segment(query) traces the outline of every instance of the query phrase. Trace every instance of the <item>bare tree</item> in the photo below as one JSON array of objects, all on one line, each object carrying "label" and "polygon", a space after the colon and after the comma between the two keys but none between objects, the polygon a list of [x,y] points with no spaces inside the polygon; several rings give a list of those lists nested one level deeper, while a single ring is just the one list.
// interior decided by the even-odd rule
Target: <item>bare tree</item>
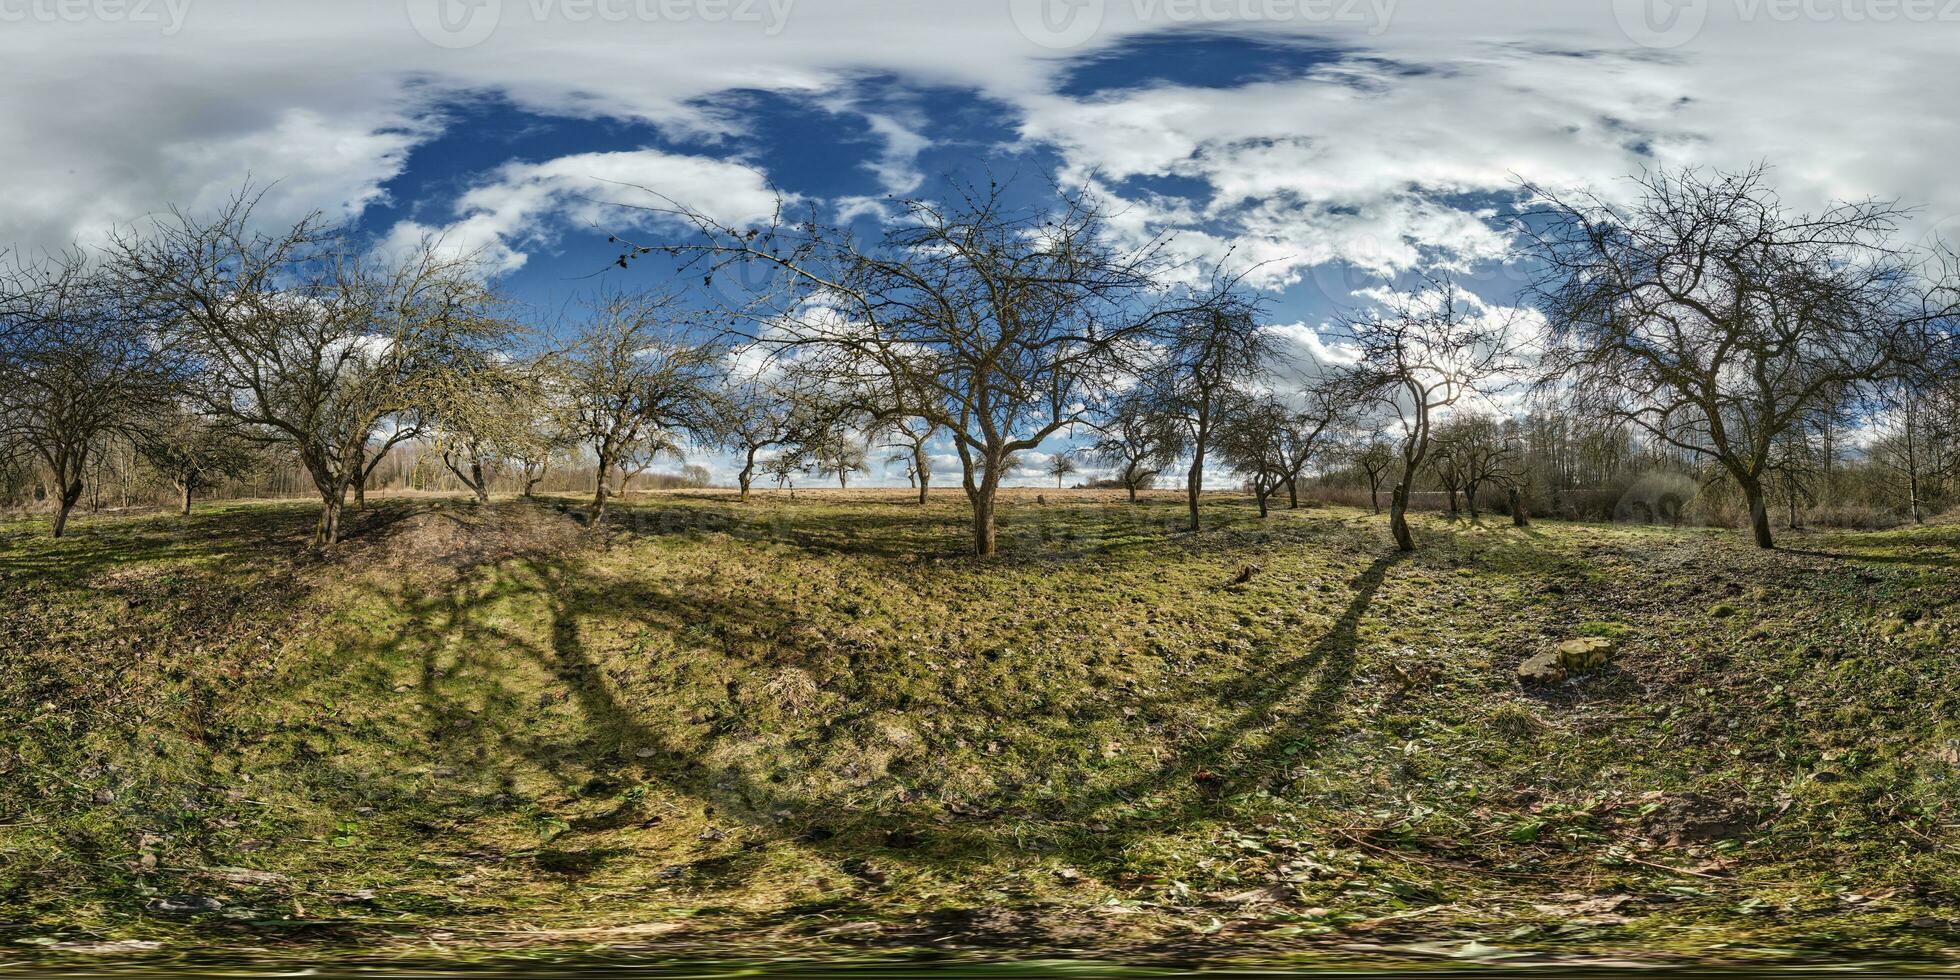
[{"label": "bare tree", "polygon": [[1057,488],[1061,489],[1066,478],[1076,473],[1080,467],[1068,452],[1053,454],[1044,468],[1048,474],[1055,478]]},{"label": "bare tree", "polygon": [[1528,457],[1528,443],[1524,434],[1525,428],[1516,419],[1506,424],[1503,438],[1509,448],[1502,467],[1494,471],[1494,479],[1506,493],[1507,505],[1514,527],[1523,528],[1530,526],[1529,503],[1534,471]]},{"label": "bare tree", "polygon": [[57,510],[51,533],[61,538],[100,448],[113,436],[134,436],[140,423],[164,411],[180,374],[176,353],[162,342],[96,265],[78,250],[51,256],[39,263],[16,264],[0,273],[0,335],[5,337],[5,353],[0,355],[0,422],[48,468],[54,482]]},{"label": "bare tree", "polygon": [[1883,492],[1899,501],[1914,523],[1924,523],[1928,502],[1940,499],[1943,483],[1960,470],[1960,392],[1951,378],[1939,383],[1900,382],[1881,389],[1872,419],[1876,435],[1867,453],[1880,472]]},{"label": "bare tree", "polygon": [[1363,472],[1370,489],[1370,503],[1373,513],[1377,515],[1381,513],[1380,490],[1389,470],[1395,463],[1394,451],[1384,439],[1376,437],[1356,447],[1353,452],[1354,463]]},{"label": "bare tree", "polygon": [[674,298],[648,293],[607,293],[591,301],[579,334],[567,348],[553,357],[555,374],[563,381],[578,437],[593,454],[597,463],[594,497],[590,510],[591,527],[601,528],[610,491],[606,482],[621,464],[648,449],[672,445],[671,434],[694,427],[703,428],[720,354],[717,348],[689,337]]},{"label": "bare tree", "polygon": [[471,350],[461,352],[449,366],[429,379],[429,442],[447,470],[470,491],[478,503],[488,503],[492,481],[505,463],[527,453],[526,443],[538,435],[538,419],[544,394],[540,380],[525,363],[513,361],[499,351]]},{"label": "bare tree", "polygon": [[1488,414],[1473,411],[1453,417],[1438,427],[1435,467],[1439,478],[1451,495],[1451,513],[1456,513],[1456,494],[1460,489],[1470,519],[1474,521],[1481,517],[1477,496],[1484,487],[1502,481],[1517,464],[1514,444],[1505,438],[1499,421]]},{"label": "bare tree", "polygon": [[133,437],[137,450],[156,469],[168,477],[181,496],[181,515],[191,515],[194,494],[227,477],[240,476],[261,459],[254,442],[246,437],[232,419],[204,414],[181,404],[171,404],[136,427]]},{"label": "bare tree", "polygon": [[527,403],[516,407],[520,410],[515,429],[507,433],[509,441],[503,448],[510,464],[515,467],[523,497],[534,497],[537,486],[547,478],[553,465],[574,453],[579,440],[574,404],[568,396],[569,387],[560,372],[558,360],[548,353],[527,358],[511,366],[519,381],[520,395]]},{"label": "bare tree", "polygon": [[357,510],[365,508],[367,490],[377,468],[388,459],[395,447],[411,443],[427,434],[427,415],[415,404],[404,404],[400,410],[388,414],[376,427],[377,431],[353,450],[351,473],[352,507]]},{"label": "bare tree", "polygon": [[488,312],[493,304],[470,256],[456,256],[430,240],[396,258],[364,254],[316,213],[277,233],[261,232],[251,216],[256,197],[242,192],[209,219],[173,209],[138,232],[123,233],[110,247],[127,291],[143,300],[166,334],[196,361],[210,413],[230,418],[256,439],[289,448],[310,477],[323,503],[313,542],[324,549],[337,541],[348,490],[370,470],[368,445],[385,426],[398,436],[421,405],[429,383],[458,347],[477,343],[496,326]]},{"label": "bare tree", "polygon": [[1015,208],[1000,186],[966,191],[953,207],[927,201],[904,201],[879,241],[863,247],[845,230],[775,217],[765,228],[735,229],[678,204],[666,210],[693,224],[699,239],[662,248],[704,274],[705,283],[738,281],[766,271],[762,285],[744,288],[728,305],[749,341],[809,364],[844,387],[912,393],[914,414],[946,431],[962,461],[962,482],[972,508],[973,552],[982,556],[994,553],[996,497],[1010,456],[1088,418],[1145,338],[1193,315],[1196,304],[1159,288],[1165,264],[1161,240],[1130,248],[1115,246],[1093,201],[1065,196],[1052,208]]},{"label": "bare tree", "polygon": [[1380,294],[1381,305],[1343,318],[1344,328],[1361,355],[1352,375],[1353,389],[1383,407],[1399,427],[1399,476],[1391,495],[1391,532],[1400,551],[1416,548],[1406,515],[1415,480],[1428,458],[1437,415],[1474,394],[1487,394],[1505,384],[1508,377],[1521,370],[1511,315],[1460,291],[1451,278],[1428,277],[1421,286],[1409,291]]},{"label": "bare tree", "polygon": [[868,449],[864,441],[842,424],[834,420],[829,424],[820,426],[809,432],[801,442],[802,457],[816,477],[834,476],[838,480],[840,489],[848,489],[848,480],[854,474],[870,472]]},{"label": "bare tree", "polygon": [[1090,455],[1102,464],[1115,470],[1117,481],[1125,488],[1130,503],[1137,502],[1139,490],[1153,485],[1157,475],[1173,462],[1178,452],[1179,439],[1171,421],[1163,416],[1143,393],[1134,393],[1116,401],[1104,418],[1093,424],[1101,436],[1089,449]]},{"label": "bare tree", "polygon": [[[651,430],[626,445],[619,453],[614,471],[617,476],[617,487],[613,494],[623,499],[628,495],[631,485],[653,468],[663,454],[685,464],[685,447],[676,433],[663,430]],[[699,423],[691,419],[686,425],[693,427]],[[694,412],[700,412],[700,405],[695,405]]]},{"label": "bare tree", "polygon": [[1430,467],[1436,480],[1446,493],[1448,501],[1448,519],[1453,522],[1458,519],[1460,497],[1468,479],[1468,456],[1453,425],[1445,424],[1437,429],[1431,454]]},{"label": "bare tree", "polygon": [[1954,312],[1951,289],[1922,275],[1926,265],[1889,244],[1901,210],[1879,202],[1839,203],[1811,216],[1783,208],[1760,167],[1740,173],[1663,172],[1636,178],[1637,199],[1623,206],[1589,194],[1570,201],[1536,188],[1537,214],[1519,226],[1548,273],[1536,292],[1552,327],[1546,374],[1569,385],[1575,403],[1591,415],[1630,422],[1657,440],[1715,462],[1744,494],[1756,545],[1773,548],[1765,484],[1781,439],[1847,388],[1877,381],[1926,356],[1927,327]]},{"label": "bare tree", "polygon": [[1248,387],[1268,366],[1277,347],[1270,334],[1258,327],[1256,306],[1230,293],[1222,293],[1196,315],[1178,322],[1169,341],[1157,395],[1158,410],[1178,427],[1181,448],[1189,460],[1186,476],[1188,530],[1195,532],[1200,528],[1200,502],[1205,466],[1214,435],[1234,414],[1246,410],[1255,399]]},{"label": "bare tree", "polygon": [[878,423],[876,431],[878,436],[885,439],[884,447],[898,451],[891,459],[902,463],[907,467],[908,483],[917,489],[919,504],[927,504],[932,471],[928,447],[940,428],[928,418],[901,414],[887,417]]},{"label": "bare tree", "polygon": [[1299,484],[1308,467],[1330,437],[1338,434],[1351,420],[1356,407],[1351,388],[1338,377],[1319,379],[1302,393],[1303,408],[1288,412],[1280,431],[1280,474],[1288,491],[1290,509],[1299,508]]},{"label": "bare tree", "polygon": [[1245,477],[1252,490],[1262,519],[1269,515],[1269,497],[1289,479],[1290,441],[1295,421],[1294,414],[1277,399],[1267,397],[1256,400],[1226,418],[1217,431],[1217,449],[1222,460],[1236,472]]},{"label": "bare tree", "polygon": [[778,491],[788,487],[793,500],[795,477],[804,470],[805,465],[798,452],[791,448],[787,449],[763,462],[761,471],[776,482]]},{"label": "bare tree", "polygon": [[705,403],[707,432],[716,443],[741,455],[742,464],[737,474],[740,501],[747,501],[761,456],[765,451],[794,441],[793,399],[780,383],[743,368],[730,368],[723,375]]}]

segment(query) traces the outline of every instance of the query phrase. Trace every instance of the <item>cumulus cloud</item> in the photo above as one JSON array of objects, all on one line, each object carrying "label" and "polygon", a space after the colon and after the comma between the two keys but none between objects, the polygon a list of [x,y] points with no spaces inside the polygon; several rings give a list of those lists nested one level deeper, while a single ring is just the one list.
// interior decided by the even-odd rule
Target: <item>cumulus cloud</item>
[{"label": "cumulus cloud", "polygon": [[[1169,209],[1145,195],[1124,202],[1136,224],[1190,228],[1179,240],[1190,256],[1215,260],[1230,246],[1247,266],[1259,264],[1258,286],[1288,286],[1314,267],[1334,260],[1380,275],[1428,266],[1462,269],[1501,258],[1510,244],[1491,202],[1507,200],[1522,179],[1561,189],[1591,185],[1613,194],[1617,179],[1652,166],[1707,165],[1734,169],[1769,159],[1792,206],[1813,208],[1838,197],[1897,196],[1928,205],[1930,219],[1960,213],[1960,191],[1938,177],[1942,157],[1960,148],[1960,130],[1938,95],[1956,70],[1908,29],[1848,31],[1845,24],[1711,24],[1700,43],[1663,55],[1575,24],[1555,47],[1546,33],[1495,16],[1451,45],[1438,42],[1405,10],[1394,31],[1346,49],[1297,76],[1229,88],[1157,85],[1072,97],[1049,93],[1026,102],[1025,140],[1061,149],[1066,174],[1112,187],[1132,177],[1178,177],[1203,184],[1200,202]],[[1960,40],[1957,24],[1930,25],[1926,32]],[[1868,44],[1899,44],[1888,57],[1877,57]]]},{"label": "cumulus cloud", "polygon": [[1358,358],[1358,352],[1336,339],[1328,339],[1331,330],[1325,326],[1316,327],[1302,322],[1268,325],[1265,329],[1278,337],[1287,362],[1297,367],[1304,376],[1320,376],[1332,370],[1351,366]]},{"label": "cumulus cloud", "polygon": [[569,155],[540,163],[508,163],[456,199],[454,220],[437,227],[411,220],[397,224],[382,247],[395,249],[431,237],[457,252],[478,254],[492,273],[507,273],[521,267],[528,257],[522,248],[548,243],[562,222],[622,231],[662,223],[669,199],[701,208],[710,218],[736,227],[767,220],[776,206],[776,196],[761,173],[738,164],[704,157],[645,150]]}]

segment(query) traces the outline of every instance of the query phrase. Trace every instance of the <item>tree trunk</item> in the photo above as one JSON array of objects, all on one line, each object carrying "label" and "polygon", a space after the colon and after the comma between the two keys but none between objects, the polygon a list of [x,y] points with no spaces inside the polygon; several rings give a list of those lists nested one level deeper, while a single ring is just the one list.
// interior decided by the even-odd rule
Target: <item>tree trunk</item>
[{"label": "tree trunk", "polygon": [[594,497],[590,510],[589,526],[599,528],[603,522],[608,495],[607,478],[613,463],[611,455],[602,453],[597,458],[596,487]]},{"label": "tree trunk", "polygon": [[1508,500],[1514,527],[1522,528],[1529,526],[1530,520],[1523,497],[1514,487],[1507,490]]},{"label": "tree trunk", "polygon": [[1193,460],[1187,474],[1188,530],[1194,533],[1200,530],[1200,497],[1202,489],[1203,472],[1205,452],[1204,437],[1200,435],[1195,445]]},{"label": "tree trunk", "polygon": [[1416,549],[1407,519],[1407,513],[1410,491],[1410,481],[1406,477],[1393,490],[1391,500],[1391,531],[1398,550],[1405,552],[1412,552]]},{"label": "tree trunk", "polygon": [[923,447],[919,446],[914,448],[914,460],[913,464],[917,479],[918,500],[920,505],[924,506],[928,503],[930,471]]},{"label": "tree trunk", "polygon": [[979,484],[968,483],[968,492],[973,512],[973,531],[974,555],[984,557],[994,554],[997,546],[995,517],[997,491],[999,482],[998,465],[988,464]]},{"label": "tree trunk", "polygon": [[1140,481],[1130,480],[1125,483],[1128,498],[1128,502],[1133,505],[1138,502],[1138,492],[1137,483]]},{"label": "tree trunk", "polygon": [[487,504],[489,500],[487,481],[484,474],[480,459],[472,456],[471,467],[472,487],[476,499],[479,504]]},{"label": "tree trunk", "polygon": [[745,451],[744,464],[738,475],[738,485],[739,489],[738,500],[744,502],[749,501],[756,456],[760,447],[750,446]]},{"label": "tree trunk", "polygon": [[1453,488],[1446,488],[1449,500],[1448,513],[1449,519],[1453,522],[1459,517],[1458,495],[1459,491]]},{"label": "tree trunk", "polygon": [[1289,509],[1299,509],[1298,477],[1289,477],[1286,482],[1289,498]]},{"label": "tree trunk", "polygon": [[1471,521],[1476,522],[1480,516],[1476,500],[1476,493],[1475,484],[1467,486],[1464,491],[1465,505]]},{"label": "tree trunk", "polygon": [[341,519],[345,504],[346,491],[343,485],[321,488],[322,509],[312,544],[317,549],[329,549],[340,540]]},{"label": "tree trunk", "polygon": [[182,516],[189,517],[192,512],[194,481],[186,479],[179,484],[182,492]]},{"label": "tree trunk", "polygon": [[984,490],[973,502],[973,531],[975,555],[983,557],[994,554],[996,549],[995,502],[992,490]]},{"label": "tree trunk", "polygon": [[1766,495],[1759,480],[1752,478],[1741,478],[1740,482],[1748,505],[1752,530],[1755,544],[1761,549],[1771,549],[1775,547],[1768,513]]},{"label": "tree trunk", "polygon": [[71,512],[80,500],[84,486],[79,478],[60,488],[57,514],[53,525],[52,536],[57,539],[63,536]]},{"label": "tree trunk", "polygon": [[1255,482],[1254,488],[1260,516],[1262,520],[1269,517],[1268,498],[1273,488],[1268,488],[1262,483]]},{"label": "tree trunk", "polygon": [[364,446],[356,450],[354,454],[354,505],[357,510],[365,508],[365,495],[368,472],[366,451]]}]

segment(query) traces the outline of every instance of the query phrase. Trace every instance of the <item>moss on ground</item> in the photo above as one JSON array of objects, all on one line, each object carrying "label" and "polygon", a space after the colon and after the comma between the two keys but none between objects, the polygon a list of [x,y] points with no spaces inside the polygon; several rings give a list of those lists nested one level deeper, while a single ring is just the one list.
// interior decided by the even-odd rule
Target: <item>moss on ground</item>
[{"label": "moss on ground", "polygon": [[[1940,960],[1960,953],[1960,528],[1791,535],[1786,550],[1760,554],[1728,532],[1618,526],[1420,523],[1422,551],[1396,556],[1377,517],[1342,509],[1279,510],[1262,522],[1247,501],[1219,497],[1195,536],[1168,495],[1134,507],[1098,493],[1016,493],[1003,512],[1001,556],[966,559],[963,500],[867,492],[737,501],[711,493],[636,496],[600,539],[579,526],[572,502],[387,502],[370,508],[332,559],[304,558],[305,506],[233,504],[190,517],[89,519],[58,544],[29,522],[0,526],[0,943],[59,949],[440,946],[458,954],[550,945],[799,951],[936,946],[1155,955],[1390,955],[1500,962],[1512,954],[1743,958],[1848,954]],[[1528,656],[1580,635],[1616,641],[1607,668],[1547,690],[1520,688],[1514,669]]]}]

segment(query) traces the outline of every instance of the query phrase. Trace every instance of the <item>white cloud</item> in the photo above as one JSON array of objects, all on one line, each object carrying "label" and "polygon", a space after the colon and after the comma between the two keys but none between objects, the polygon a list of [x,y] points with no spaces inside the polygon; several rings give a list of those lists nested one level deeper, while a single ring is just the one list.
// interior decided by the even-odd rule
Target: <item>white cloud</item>
[{"label": "white cloud", "polygon": [[436,227],[409,220],[395,226],[382,248],[397,248],[433,235],[457,252],[481,254],[492,273],[512,272],[526,262],[525,247],[548,242],[562,222],[587,225],[608,233],[660,224],[669,199],[700,207],[713,219],[737,227],[769,219],[777,199],[762,175],[749,167],[703,157],[643,150],[570,155],[535,164],[515,163],[502,166],[488,180],[469,189],[455,202],[456,219]]},{"label": "white cloud", "polygon": [[933,144],[930,140],[910,125],[893,116],[879,113],[867,113],[864,117],[871,131],[883,141],[885,147],[879,158],[864,165],[877,176],[881,186],[888,194],[899,196],[913,194],[924,182],[925,176],[917,167],[917,157]]},{"label": "white cloud", "polygon": [[[1460,268],[1501,257],[1509,242],[1490,222],[1489,194],[1509,194],[1521,177],[1559,188],[1590,184],[1611,192],[1616,179],[1657,163],[1742,167],[1767,158],[1792,205],[1809,208],[1834,197],[1902,196],[1940,216],[1960,214],[1960,190],[1938,178],[1942,160],[1960,148],[1960,132],[1941,96],[1960,73],[1931,46],[1903,29],[1849,33],[1841,23],[1771,31],[1768,24],[1712,25],[1702,44],[1664,58],[1596,34],[1575,34],[1565,50],[1516,40],[1534,33],[1496,17],[1455,45],[1436,43],[1404,12],[1391,33],[1302,76],[1228,89],[1154,86],[1083,98],[1044,95],[1031,100],[1023,138],[1063,149],[1067,173],[1113,185],[1136,175],[1201,179],[1211,188],[1200,207],[1177,214],[1146,198],[1132,202],[1132,223],[1191,227],[1178,244],[1191,256],[1216,260],[1230,244],[1244,264],[1264,263],[1255,285],[1291,285],[1305,270],[1336,259],[1381,275],[1434,264]],[[1928,26],[1925,31],[1960,41],[1960,23]],[[1900,44],[1890,57],[1876,57],[1870,44]]]},{"label": "white cloud", "polygon": [[1298,322],[1287,324],[1270,325],[1264,328],[1278,337],[1290,361],[1299,366],[1302,376],[1317,376],[1329,368],[1338,369],[1352,365],[1358,358],[1358,353],[1350,347],[1327,339],[1325,329]]},{"label": "white cloud", "polygon": [[[1338,258],[1373,271],[1488,259],[1505,244],[1472,201],[1511,187],[1514,174],[1554,184],[1602,184],[1651,162],[1743,165],[1767,159],[1793,205],[1875,194],[1921,205],[1920,226],[1960,225],[1960,185],[1949,178],[1960,140],[1950,94],[1960,86],[1960,22],[1855,22],[1825,4],[1786,24],[1758,4],[1710,2],[1708,25],[1679,48],[1652,50],[1626,34],[1603,2],[1402,0],[1388,25],[1300,20],[1214,25],[1340,51],[1308,73],[1227,90],[1164,85],[1078,98],[1055,93],[1065,66],[1147,32],[1198,28],[1162,20],[1171,5],[1107,4],[1102,29],[1077,50],[1054,50],[1020,33],[1004,4],[898,2],[791,6],[787,22],[535,17],[550,4],[504,0],[496,29],[477,47],[441,48],[416,33],[402,5],[199,0],[174,34],[146,22],[9,23],[0,38],[9,84],[0,101],[1,241],[46,248],[172,204],[214,203],[250,176],[276,184],[264,215],[278,220],[314,207],[349,215],[374,202],[414,147],[448,124],[433,109],[461,93],[496,93],[533,112],[648,121],[676,135],[734,136],[752,124],[721,92],[761,89],[835,99],[865,78],[973,90],[1018,114],[1024,139],[1060,148],[1070,174],[1188,176],[1212,189],[1194,208],[1140,199],[1130,221],[1192,227],[1178,248],[1213,261],[1237,243],[1236,261],[1265,262],[1262,285],[1290,284]],[[579,210],[585,170],[505,172],[471,191],[455,221],[435,221],[458,240],[502,248],[517,263],[547,214]],[[925,121],[880,105],[866,122],[883,145],[863,162],[891,192],[917,185]],[[842,204],[868,214],[874,199]]]}]

